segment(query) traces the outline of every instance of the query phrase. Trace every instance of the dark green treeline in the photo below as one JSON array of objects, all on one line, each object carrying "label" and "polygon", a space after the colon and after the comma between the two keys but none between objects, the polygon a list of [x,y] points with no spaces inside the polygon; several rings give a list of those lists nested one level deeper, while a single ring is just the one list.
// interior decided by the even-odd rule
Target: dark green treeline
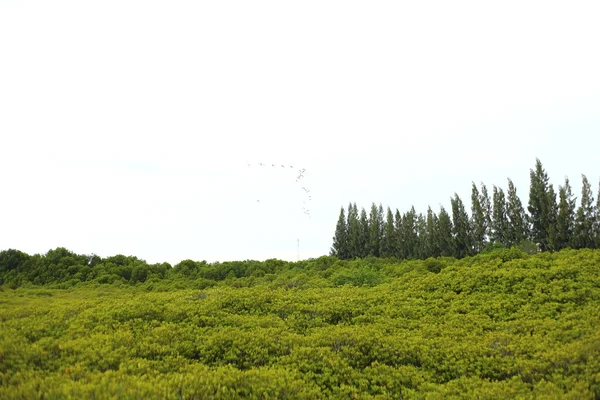
[{"label": "dark green treeline", "polygon": [[404,213],[373,204],[368,212],[363,207],[360,211],[355,203],[350,203],[346,209],[341,208],[330,254],[342,259],[362,258],[369,256],[405,259],[425,259],[431,257],[449,256],[459,258],[470,256],[495,248],[517,246],[526,252],[545,251],[556,251],[566,248],[600,248],[600,186],[595,203],[591,186],[586,176],[582,175],[582,192],[578,207],[568,179],[555,190],[540,160],[536,159],[535,168],[530,170],[530,183],[529,200],[526,206],[520,201],[514,183],[509,179],[506,193],[501,187],[492,186],[491,195],[485,184],[472,184],[470,214],[461,198],[456,194],[450,199],[451,207],[448,211],[442,205],[437,213],[429,207],[425,214],[416,212],[414,207]]}]

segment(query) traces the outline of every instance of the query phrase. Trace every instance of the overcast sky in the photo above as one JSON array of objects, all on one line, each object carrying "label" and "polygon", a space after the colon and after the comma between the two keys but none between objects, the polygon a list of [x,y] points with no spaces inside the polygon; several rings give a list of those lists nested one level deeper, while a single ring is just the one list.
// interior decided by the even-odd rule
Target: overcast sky
[{"label": "overcast sky", "polygon": [[[215,261],[276,258],[296,260],[299,241],[301,259],[328,254],[341,206],[353,202],[367,209],[373,202],[405,212],[413,205],[418,212],[448,204],[455,191],[469,208],[471,181],[506,187],[506,177],[512,178],[524,204],[528,201],[529,171],[538,156],[556,187],[568,175],[579,198],[582,172],[588,176],[597,195],[599,175],[600,123],[600,3],[537,1],[273,1],[56,1],[2,0],[0,8],[0,249],[16,248],[34,255],[61,246],[82,254],[133,255],[151,262],[178,262],[184,259]],[[299,168],[306,170],[296,183]]]}]

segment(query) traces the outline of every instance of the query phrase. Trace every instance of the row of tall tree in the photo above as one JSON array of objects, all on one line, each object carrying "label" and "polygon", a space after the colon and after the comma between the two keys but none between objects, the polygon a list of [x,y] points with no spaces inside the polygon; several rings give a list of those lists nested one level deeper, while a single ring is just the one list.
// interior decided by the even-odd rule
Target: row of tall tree
[{"label": "row of tall tree", "polygon": [[450,256],[460,258],[473,255],[493,247],[523,246],[544,251],[557,251],[564,248],[600,248],[600,187],[595,204],[591,186],[586,176],[582,175],[582,192],[578,208],[568,178],[558,188],[558,196],[540,160],[536,159],[535,168],[530,170],[530,184],[529,199],[526,209],[517,194],[516,187],[509,178],[507,192],[493,185],[491,196],[485,184],[472,184],[471,209],[469,214],[462,199],[456,194],[451,198],[451,210],[446,210],[442,205],[436,214],[429,206],[426,213],[417,213],[413,207],[406,213],[394,212],[388,207],[385,213],[381,203],[378,207],[373,203],[368,214],[364,207],[359,211],[356,203],[350,203],[347,209],[341,208],[330,253],[341,259],[363,258],[369,256],[405,259],[425,259],[429,257]]}]

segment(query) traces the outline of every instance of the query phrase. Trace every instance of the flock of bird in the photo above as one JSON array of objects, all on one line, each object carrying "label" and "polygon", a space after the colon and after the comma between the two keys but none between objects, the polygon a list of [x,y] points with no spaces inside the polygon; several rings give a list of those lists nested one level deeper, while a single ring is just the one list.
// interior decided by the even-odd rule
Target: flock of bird
[{"label": "flock of bird", "polygon": [[[307,201],[312,201],[312,196],[309,189],[303,186],[301,189],[306,197],[302,202],[303,203],[302,212],[310,218],[310,210],[307,206]],[[307,170],[304,168],[298,168],[297,171],[296,183],[300,183],[300,181],[304,178],[304,174]],[[271,163],[270,166],[273,168],[277,168],[294,169],[293,165],[286,166],[282,164],[280,165]],[[256,164],[258,166],[262,168],[269,167],[269,165],[261,162]],[[247,163],[249,168],[252,168],[252,164]],[[259,199],[256,201],[260,203]]]}]

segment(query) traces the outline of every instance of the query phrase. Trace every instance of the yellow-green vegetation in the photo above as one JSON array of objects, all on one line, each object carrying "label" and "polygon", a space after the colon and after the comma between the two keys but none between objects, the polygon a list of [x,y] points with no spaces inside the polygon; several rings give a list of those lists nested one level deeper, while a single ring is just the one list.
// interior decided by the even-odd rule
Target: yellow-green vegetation
[{"label": "yellow-green vegetation", "polygon": [[84,282],[62,289],[40,286],[0,286],[0,399],[98,398],[196,399],[275,398],[320,398],[503,399],[507,398],[600,399],[600,250],[569,250],[531,255],[512,249],[457,260],[452,258],[404,261],[374,259],[342,261],[329,257],[313,261],[309,269],[292,265],[270,273],[266,267],[240,277],[230,276],[206,285],[206,278],[166,281],[148,279],[134,284],[115,279],[112,283]]}]

